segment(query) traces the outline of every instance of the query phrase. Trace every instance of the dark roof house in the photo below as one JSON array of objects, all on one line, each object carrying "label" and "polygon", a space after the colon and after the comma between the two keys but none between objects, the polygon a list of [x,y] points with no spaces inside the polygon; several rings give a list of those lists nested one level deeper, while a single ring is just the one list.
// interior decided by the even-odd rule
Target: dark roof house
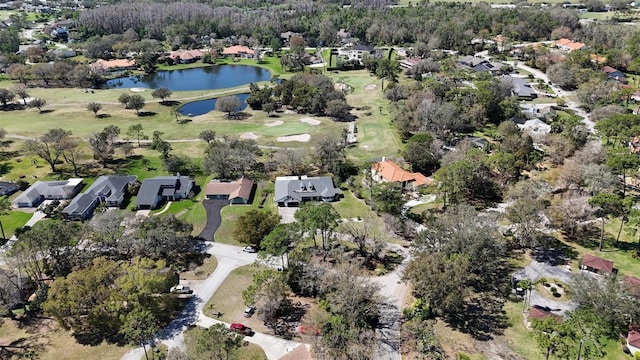
[{"label": "dark roof house", "polygon": [[61,200],[73,198],[80,190],[83,186],[83,179],[79,178],[72,178],[72,179],[61,181],[38,181],[31,186],[13,201],[13,206],[18,208],[31,207],[36,207],[45,200]]},{"label": "dark roof house", "polygon": [[589,271],[596,273],[614,273],[614,262],[606,260],[593,256],[589,254],[585,254],[582,260],[581,265],[581,269]]},{"label": "dark roof house", "polygon": [[193,180],[187,176],[175,175],[177,176],[160,176],[144,180],[138,192],[135,203],[136,209],[155,209],[164,201],[173,201],[183,199],[187,197],[193,186]]},{"label": "dark roof house", "polygon": [[121,206],[127,194],[128,189],[130,185],[137,181],[137,176],[130,175],[128,176],[101,176],[83,193],[78,195],[63,209],[62,213],[65,218],[75,220],[86,220],[92,217],[94,210],[100,203],[104,203],[110,207],[117,207]]},{"label": "dark roof house", "polygon": [[623,84],[627,84],[627,80],[625,74],[621,71],[609,66],[603,66],[602,71],[607,75],[609,79],[617,81]]},{"label": "dark roof house", "polygon": [[491,74],[492,75],[497,75],[502,73],[506,70],[507,66],[508,65],[498,62],[483,62],[473,67],[472,70],[475,72],[487,72]]},{"label": "dark roof house", "polygon": [[517,97],[521,99],[533,99],[537,97],[537,93],[530,85],[527,80],[507,75],[501,77],[503,82],[510,82],[512,85],[512,95]]},{"label": "dark roof house", "polygon": [[334,187],[333,180],[329,176],[318,177],[296,176],[276,177],[274,200],[280,207],[298,207],[302,202],[311,201],[322,201],[329,202],[337,200],[341,194],[340,189]]},{"label": "dark roof house", "polygon": [[489,62],[485,59],[473,56],[466,56],[458,60],[458,63],[464,66],[471,68],[473,68],[481,64]]},{"label": "dark roof house", "polygon": [[227,181],[213,180],[206,186],[206,197],[209,199],[228,199],[231,204],[248,204],[251,198],[254,182],[250,179],[243,177],[231,182]]},{"label": "dark roof house", "polygon": [[19,190],[19,188],[16,183],[10,182],[0,181],[0,196],[10,195]]}]

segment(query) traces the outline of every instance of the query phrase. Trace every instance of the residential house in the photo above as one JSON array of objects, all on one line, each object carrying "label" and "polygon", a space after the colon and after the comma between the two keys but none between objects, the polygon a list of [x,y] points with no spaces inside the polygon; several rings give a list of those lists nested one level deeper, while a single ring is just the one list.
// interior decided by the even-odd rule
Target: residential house
[{"label": "residential house", "polygon": [[475,73],[483,72],[487,72],[494,76],[499,75],[505,72],[509,68],[506,64],[499,62],[491,62],[487,61],[477,65],[471,68]]},{"label": "residential house", "polygon": [[623,84],[627,84],[627,82],[628,82],[624,73],[610,66],[605,66],[602,68],[602,72],[606,74],[609,79],[617,81]]},{"label": "residential house", "polygon": [[291,350],[278,359],[281,360],[312,360],[316,359],[311,355],[311,345],[305,344],[304,343],[299,345],[295,348]]},{"label": "residential house", "polygon": [[66,27],[55,27],[55,28],[51,30],[50,35],[53,41],[67,41],[69,35],[68,31]]},{"label": "residential house", "polygon": [[399,65],[401,69],[409,70],[416,66],[423,59],[416,57],[412,57],[410,58],[406,58],[402,60],[399,61]]},{"label": "residential house", "polygon": [[617,272],[617,269],[614,269],[614,262],[606,260],[593,256],[589,254],[585,254],[582,260],[580,268],[584,270],[590,271],[596,273],[612,274]]},{"label": "residential house", "polygon": [[370,55],[374,53],[374,49],[367,45],[362,44],[358,44],[352,47],[338,48],[338,55],[347,57],[348,60],[357,60],[361,62],[365,55]]},{"label": "residential house", "polygon": [[555,47],[556,47],[567,52],[570,52],[574,50],[582,50],[587,48],[586,44],[579,42],[575,42],[571,40],[564,38],[558,40],[553,43]]},{"label": "residential house", "polygon": [[17,184],[13,182],[10,182],[0,181],[0,196],[8,196],[14,193],[19,190],[19,188]]},{"label": "residential house", "polygon": [[292,37],[302,37],[302,35],[301,34],[290,31],[288,31],[280,34],[280,38],[284,43],[288,43]]},{"label": "residential house", "polygon": [[404,189],[414,190],[422,186],[429,185],[433,182],[431,179],[418,172],[414,173],[403,169],[394,162],[383,157],[382,160],[373,164],[371,170],[371,175],[373,180],[379,183],[388,182],[398,183]]},{"label": "residential house", "polygon": [[343,44],[348,42],[348,41],[351,37],[351,33],[347,31],[344,29],[340,29],[337,33],[337,37]]},{"label": "residential house", "polygon": [[48,55],[49,53],[51,57],[58,59],[61,59],[73,57],[77,55],[77,53],[75,50],[65,49],[54,49],[56,50],[52,50],[48,51]]},{"label": "residential house", "polygon": [[156,209],[165,201],[174,201],[187,198],[194,184],[193,180],[187,176],[180,176],[179,174],[175,176],[162,176],[146,179],[143,181],[136,197],[135,206],[136,209]]},{"label": "residential house", "polygon": [[535,134],[544,135],[550,133],[552,127],[539,119],[530,119],[532,120],[527,120],[522,124],[516,124],[521,129]]},{"label": "residential house", "polygon": [[473,56],[466,56],[458,60],[458,63],[463,66],[470,68],[473,68],[481,64],[488,62],[488,60],[481,58]]},{"label": "residential house", "polygon": [[195,62],[199,60],[206,54],[202,51],[197,49],[193,49],[191,50],[182,50],[172,51],[167,57],[172,59],[174,62],[183,64]]},{"label": "residential house", "polygon": [[534,319],[540,320],[544,320],[552,316],[557,322],[562,322],[562,317],[558,315],[552,313],[549,308],[542,307],[537,305],[533,305],[535,306],[531,306],[527,315],[527,325],[526,323],[527,328],[530,328]]},{"label": "residential house", "polygon": [[639,331],[634,329],[630,329],[626,340],[627,342],[627,347],[629,351],[632,356],[636,357],[636,353],[640,353],[640,333]]},{"label": "residential house", "polygon": [[512,83],[512,95],[517,97],[519,99],[527,100],[531,100],[537,97],[536,91],[532,88],[527,80],[521,78],[505,75],[501,77],[502,81]]},{"label": "residential house", "polygon": [[123,203],[128,193],[129,186],[133,185],[137,180],[137,176],[130,175],[122,176],[119,175],[115,176],[101,176],[83,193],[78,195],[63,209],[62,213],[65,218],[73,220],[86,220],[92,217],[95,209],[102,203],[109,207],[120,207]]},{"label": "residential house", "polygon": [[135,60],[131,59],[119,59],[109,60],[99,59],[95,62],[89,65],[92,70],[100,70],[106,73],[115,73],[133,69],[137,67]]},{"label": "residential house", "polygon": [[274,200],[279,207],[298,207],[301,203],[309,201],[318,201],[331,202],[337,200],[342,194],[339,188],[334,187],[332,178],[327,176],[318,177],[298,176],[286,176],[282,177],[277,177],[275,183]]},{"label": "residential house", "polygon": [[235,45],[223,49],[223,53],[222,51],[223,56],[228,56],[246,58],[253,58],[255,53],[255,51],[247,46]]},{"label": "residential house", "polygon": [[44,200],[64,200],[71,199],[76,196],[83,186],[83,179],[79,178],[72,178],[68,180],[58,181],[38,181],[31,186],[26,190],[12,202],[13,206],[19,208],[36,207],[41,204]]},{"label": "residential house", "polygon": [[206,199],[223,199],[228,200],[232,204],[247,204],[250,202],[254,183],[252,180],[245,177],[242,177],[234,181],[230,181],[212,180],[206,187]]}]

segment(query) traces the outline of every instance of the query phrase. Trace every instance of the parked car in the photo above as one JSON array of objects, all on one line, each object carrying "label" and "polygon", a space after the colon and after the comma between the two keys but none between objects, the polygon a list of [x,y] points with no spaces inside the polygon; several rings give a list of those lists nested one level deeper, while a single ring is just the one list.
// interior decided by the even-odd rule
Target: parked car
[{"label": "parked car", "polygon": [[251,317],[255,311],[256,309],[255,305],[251,304],[246,307],[243,313],[243,316],[247,318]]},{"label": "parked car", "polygon": [[187,286],[181,285],[176,285],[178,286],[173,286],[170,290],[171,293],[180,294],[192,294],[193,292],[194,291]]},{"label": "parked car", "polygon": [[245,246],[247,247],[243,247],[242,251],[244,252],[251,253],[257,253],[258,251],[257,249],[251,246]]},{"label": "parked car", "polygon": [[245,325],[238,323],[234,323],[230,324],[230,329],[233,331],[240,333],[244,335],[250,336],[253,332],[251,328],[245,326]]}]

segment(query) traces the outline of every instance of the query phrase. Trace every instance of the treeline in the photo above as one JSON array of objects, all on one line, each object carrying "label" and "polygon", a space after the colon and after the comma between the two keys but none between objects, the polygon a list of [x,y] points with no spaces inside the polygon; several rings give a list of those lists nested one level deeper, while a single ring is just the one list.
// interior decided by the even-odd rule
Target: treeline
[{"label": "treeline", "polygon": [[145,38],[162,40],[176,36],[196,37],[214,34],[219,38],[245,35],[253,38],[261,44],[269,44],[271,39],[278,38],[280,33],[288,30],[302,33],[311,45],[321,44],[328,45],[337,43],[337,31],[342,28],[349,30],[352,36],[373,44],[408,44],[418,42],[428,43],[435,47],[455,49],[468,45],[470,39],[482,32],[486,34],[504,34],[516,41],[529,41],[549,38],[554,29],[561,26],[574,30],[580,27],[575,12],[559,9],[520,8],[511,10],[491,9],[486,6],[471,6],[463,4],[429,4],[422,6],[403,8],[353,6],[345,9],[342,4],[312,3],[298,3],[248,9],[237,6],[214,6],[192,2],[171,3],[149,2],[132,2],[105,6],[80,13],[78,20],[78,28],[84,36],[118,34],[132,29]]}]

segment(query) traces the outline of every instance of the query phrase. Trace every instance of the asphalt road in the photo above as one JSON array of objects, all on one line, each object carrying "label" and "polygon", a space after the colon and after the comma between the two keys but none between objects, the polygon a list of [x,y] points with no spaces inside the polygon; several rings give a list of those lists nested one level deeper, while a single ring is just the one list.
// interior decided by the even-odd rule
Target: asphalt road
[{"label": "asphalt road", "polygon": [[221,217],[220,212],[223,207],[229,204],[229,200],[203,199],[203,205],[205,208],[207,216],[207,221],[205,227],[199,235],[199,237],[207,241],[214,241],[214,235],[221,223]]}]

